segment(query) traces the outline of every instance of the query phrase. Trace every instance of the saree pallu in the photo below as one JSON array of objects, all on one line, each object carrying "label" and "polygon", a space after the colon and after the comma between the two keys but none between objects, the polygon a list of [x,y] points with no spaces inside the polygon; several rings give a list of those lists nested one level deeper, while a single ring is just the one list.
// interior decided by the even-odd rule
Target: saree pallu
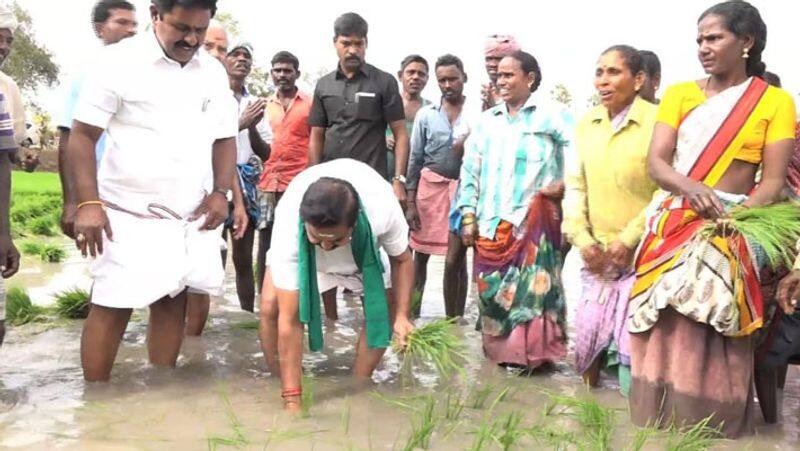
[{"label": "saree pallu", "polygon": [[561,279],[561,212],[559,203],[539,194],[534,197],[525,220],[518,228],[505,221],[500,221],[494,239],[479,238],[475,244],[474,272],[477,283],[480,315],[477,328],[482,331],[484,351],[487,358],[496,363],[511,364],[534,368],[544,363],[563,360],[566,355],[565,315],[566,306]]},{"label": "saree pallu", "polygon": [[628,301],[635,276],[632,271],[615,278],[603,277],[589,272],[584,269],[581,273],[583,288],[580,300],[576,310],[575,323],[575,368],[578,373],[585,373],[602,352],[606,352],[605,368],[616,370],[622,393],[627,395],[629,391],[630,375],[630,339],[627,327]]},{"label": "saree pallu", "polygon": [[[721,427],[724,435],[734,437],[752,432],[754,334],[764,323],[764,309],[758,274],[764,260],[758,248],[738,234],[704,237],[696,235],[704,222],[681,196],[661,193],[649,207],[645,235],[635,258],[636,276],[629,306],[630,316],[632,379],[630,407],[633,422],[640,426],[688,426],[710,417],[710,427]],[[758,78],[751,79],[720,93],[694,109],[680,124],[673,166],[678,172],[712,187],[718,183],[742,147],[744,138],[757,122],[750,117],[766,90],[766,84]],[[747,196],[717,193],[727,206],[742,202]]]}]

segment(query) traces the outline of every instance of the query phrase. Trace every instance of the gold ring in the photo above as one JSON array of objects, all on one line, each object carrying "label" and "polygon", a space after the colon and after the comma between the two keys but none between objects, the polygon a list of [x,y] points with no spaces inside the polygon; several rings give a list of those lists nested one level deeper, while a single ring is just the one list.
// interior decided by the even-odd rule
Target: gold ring
[{"label": "gold ring", "polygon": [[84,242],[86,239],[85,235],[82,233],[78,233],[76,237],[76,241],[79,243]]}]

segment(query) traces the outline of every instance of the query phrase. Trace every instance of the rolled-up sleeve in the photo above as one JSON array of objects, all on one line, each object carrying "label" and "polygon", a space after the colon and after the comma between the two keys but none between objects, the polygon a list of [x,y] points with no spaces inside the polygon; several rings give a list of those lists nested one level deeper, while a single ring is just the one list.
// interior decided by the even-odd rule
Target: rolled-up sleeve
[{"label": "rolled-up sleeve", "polygon": [[387,222],[388,226],[386,232],[375,238],[378,245],[384,249],[390,257],[394,257],[399,256],[407,250],[409,245],[409,228],[401,207],[394,198],[393,193],[387,191],[388,196],[387,201],[389,218]]}]

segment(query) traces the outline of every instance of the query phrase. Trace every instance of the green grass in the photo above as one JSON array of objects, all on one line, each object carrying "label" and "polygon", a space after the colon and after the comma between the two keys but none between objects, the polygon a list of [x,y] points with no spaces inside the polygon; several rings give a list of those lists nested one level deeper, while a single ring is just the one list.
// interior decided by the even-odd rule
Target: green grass
[{"label": "green grass", "polygon": [[571,396],[545,392],[549,397],[545,410],[545,415],[567,415],[579,423],[584,433],[585,445],[592,449],[603,451],[610,450],[610,443],[613,435],[616,419],[616,413],[614,409],[602,407],[595,399],[581,399]]},{"label": "green grass", "polygon": [[479,389],[473,389],[471,399],[471,407],[474,409],[483,409],[488,398],[491,393],[495,388],[491,385],[488,384],[483,387]]},{"label": "green grass", "polygon": [[59,177],[57,173],[39,172],[28,173],[23,171],[12,171],[12,194],[22,193],[43,194],[56,194],[61,195],[61,187]]},{"label": "green grass", "polygon": [[44,244],[39,242],[33,241],[24,241],[19,244],[19,248],[23,255],[36,256],[40,256],[44,248]]},{"label": "green grass", "polygon": [[436,399],[431,394],[425,399],[424,408],[420,411],[413,411],[411,414],[412,429],[403,449],[405,451],[410,451],[417,448],[428,449],[430,445],[430,439],[438,423],[438,419],[435,414]]},{"label": "green grass", "polygon": [[715,442],[719,440],[722,436],[721,432],[722,424],[718,428],[714,428],[709,425],[713,415],[712,415],[693,425],[691,427],[681,428],[673,424],[667,432],[666,450],[671,451],[703,451],[712,448]]},{"label": "green grass", "polygon": [[463,364],[465,360],[464,345],[461,339],[455,333],[454,319],[444,319],[431,322],[412,331],[407,337],[407,344],[402,350],[396,342],[394,347],[403,353],[403,373],[409,374],[415,360],[419,359],[431,363],[442,377],[448,377],[455,373],[463,374]]},{"label": "green grass", "polygon": [[259,330],[259,320],[249,320],[247,321],[243,321],[231,324],[231,328],[243,330]]},{"label": "green grass", "polygon": [[71,289],[65,290],[55,294],[56,301],[55,310],[59,316],[68,319],[85,319],[88,315],[90,307],[90,294],[84,290],[76,287]]},{"label": "green grass", "polygon": [[523,438],[527,435],[526,429],[521,426],[524,416],[520,411],[513,411],[497,420],[494,425],[495,435],[495,440],[504,451],[508,451]]},{"label": "green grass", "polygon": [[29,231],[36,235],[50,237],[55,236],[56,233],[54,229],[55,225],[51,217],[47,216],[41,216],[33,218],[26,224]]},{"label": "green grass", "polygon": [[41,320],[44,309],[33,304],[28,294],[25,290],[18,287],[11,287],[6,294],[6,319],[12,326],[20,326],[32,322]]},{"label": "green grass", "polygon": [[45,244],[40,255],[43,261],[49,263],[59,263],[63,261],[66,257],[66,252],[62,246],[55,244]]}]

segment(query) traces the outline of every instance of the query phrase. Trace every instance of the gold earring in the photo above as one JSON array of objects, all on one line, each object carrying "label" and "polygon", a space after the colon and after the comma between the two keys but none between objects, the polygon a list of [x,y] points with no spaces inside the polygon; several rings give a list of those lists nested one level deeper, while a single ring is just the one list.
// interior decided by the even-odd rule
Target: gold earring
[{"label": "gold earring", "polygon": [[742,58],[747,59],[749,58],[749,50],[748,48],[744,48],[742,56]]},{"label": "gold earring", "polygon": [[529,89],[532,88],[533,84],[533,82],[532,82],[528,84]]}]

